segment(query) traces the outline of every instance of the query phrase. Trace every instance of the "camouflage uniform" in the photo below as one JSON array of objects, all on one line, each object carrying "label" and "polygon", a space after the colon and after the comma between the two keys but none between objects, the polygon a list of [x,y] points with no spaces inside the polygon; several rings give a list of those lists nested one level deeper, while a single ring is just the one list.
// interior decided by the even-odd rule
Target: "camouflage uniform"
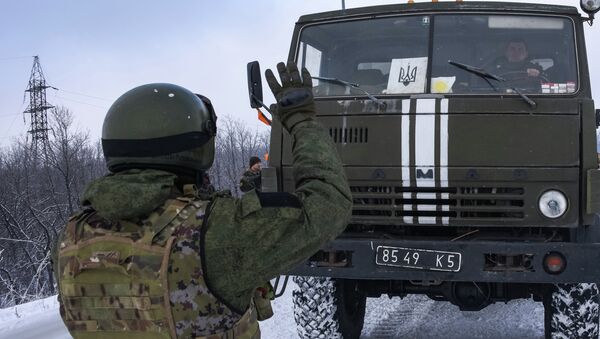
[{"label": "camouflage uniform", "polygon": [[351,195],[344,176],[340,160],[328,135],[322,127],[312,119],[305,119],[294,125],[291,133],[295,140],[293,147],[294,161],[293,168],[297,185],[295,194],[250,192],[239,200],[226,194],[200,195],[192,185],[179,186],[175,173],[154,169],[135,169],[123,170],[91,182],[84,195],[84,209],[72,217],[61,235],[53,256],[54,267],[60,291],[61,315],[74,338],[260,338],[252,300],[257,287],[287,271],[319,249],[324,242],[332,239],[343,230],[349,218]]},{"label": "camouflage uniform", "polygon": [[260,192],[261,188],[261,171],[255,172],[250,170],[246,170],[241,177],[239,186],[241,191],[245,193],[254,189]]}]

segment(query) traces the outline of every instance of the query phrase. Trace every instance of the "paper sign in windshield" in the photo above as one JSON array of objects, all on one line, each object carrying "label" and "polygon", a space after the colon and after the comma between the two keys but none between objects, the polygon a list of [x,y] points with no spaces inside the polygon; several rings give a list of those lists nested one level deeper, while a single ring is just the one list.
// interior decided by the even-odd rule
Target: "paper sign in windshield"
[{"label": "paper sign in windshield", "polygon": [[386,94],[420,93],[425,91],[428,57],[420,57],[416,58],[392,59],[388,83]]},{"label": "paper sign in windshield", "polygon": [[454,85],[456,78],[455,76],[451,77],[436,77],[432,78],[431,85],[431,93],[452,93],[452,86]]}]

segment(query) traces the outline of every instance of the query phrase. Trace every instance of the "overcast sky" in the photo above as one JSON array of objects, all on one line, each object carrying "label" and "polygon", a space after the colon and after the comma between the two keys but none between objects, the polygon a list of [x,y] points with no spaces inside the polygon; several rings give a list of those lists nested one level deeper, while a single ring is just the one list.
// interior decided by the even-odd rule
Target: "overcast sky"
[{"label": "overcast sky", "polygon": [[[0,146],[6,146],[14,137],[23,135],[27,131],[29,120],[24,124],[22,112],[28,103],[22,100],[32,65],[32,55],[39,55],[47,82],[60,90],[48,90],[48,101],[52,104],[68,107],[75,115],[77,127],[88,130],[93,138],[99,138],[104,116],[109,106],[119,95],[138,85],[153,82],[169,82],[181,85],[211,98],[219,116],[229,115],[243,119],[252,127],[261,125],[256,121],[256,113],[249,108],[247,95],[246,66],[248,61],[259,60],[263,70],[287,58],[294,24],[300,15],[342,8],[340,0],[224,0],[216,1],[198,0],[175,1],[153,0],[60,0],[46,1],[24,0],[16,1],[0,0]],[[585,29],[595,100],[600,100],[600,19],[597,24]],[[379,4],[402,3],[407,1],[363,0],[345,0],[348,8]],[[521,1],[579,6],[579,1],[571,0],[549,1]],[[265,96],[265,101],[272,102],[271,96]],[[265,94],[269,92],[263,81]]]}]

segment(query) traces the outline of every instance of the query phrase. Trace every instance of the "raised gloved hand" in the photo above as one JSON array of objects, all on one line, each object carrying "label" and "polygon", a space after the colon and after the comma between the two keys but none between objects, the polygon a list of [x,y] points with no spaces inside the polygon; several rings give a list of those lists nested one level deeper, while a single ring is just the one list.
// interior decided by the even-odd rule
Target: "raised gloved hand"
[{"label": "raised gloved hand", "polygon": [[287,130],[291,132],[293,127],[300,122],[311,119],[315,114],[315,110],[312,89],[312,79],[309,72],[304,67],[302,70],[302,77],[295,63],[288,63],[287,68],[282,62],[277,64],[277,68],[281,81],[281,86],[270,69],[265,72],[266,79],[277,101],[276,110],[272,111],[279,119]]}]

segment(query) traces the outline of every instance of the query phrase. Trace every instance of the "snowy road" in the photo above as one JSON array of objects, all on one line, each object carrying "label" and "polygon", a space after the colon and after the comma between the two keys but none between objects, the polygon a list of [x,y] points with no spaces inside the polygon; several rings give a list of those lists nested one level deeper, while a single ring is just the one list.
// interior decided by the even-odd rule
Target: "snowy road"
[{"label": "snowy road", "polygon": [[[544,338],[543,327],[543,308],[541,304],[528,300],[513,301],[508,304],[494,304],[479,312],[462,312],[455,306],[447,302],[434,301],[424,296],[414,295],[404,299],[383,297],[375,299],[368,299],[362,339],[406,338],[411,339],[469,339],[482,338],[505,339],[539,339]],[[272,339],[281,338],[297,338],[294,325],[293,312],[291,301],[291,288],[288,287],[284,296],[277,300],[274,306],[275,315],[273,319],[261,323],[264,338]]]},{"label": "snowy road", "polygon": [[[369,300],[362,339],[404,338],[452,339],[483,338],[505,339],[512,338],[526,339],[543,338],[543,310],[541,304],[525,300],[493,305],[480,312],[460,312],[457,307],[445,302],[437,302],[421,296],[411,296],[404,299],[383,297]],[[59,317],[56,303],[53,297],[44,300],[22,305],[16,308],[0,310],[0,338],[38,339],[66,339],[70,338]],[[296,334],[291,301],[291,287],[274,304],[275,314],[273,318],[261,323],[261,330],[265,339],[288,339],[296,338]]]},{"label": "snowy road", "polygon": [[410,296],[402,300],[398,298],[388,299],[387,297],[376,299],[369,299],[367,305],[367,311],[362,338],[367,339],[392,338],[409,338],[413,339],[424,338],[454,339],[471,338],[517,338],[522,339],[543,338],[543,308],[541,304],[528,300],[513,301],[508,304],[495,304],[479,312],[462,312],[455,306],[449,303],[433,301],[423,296]]}]

